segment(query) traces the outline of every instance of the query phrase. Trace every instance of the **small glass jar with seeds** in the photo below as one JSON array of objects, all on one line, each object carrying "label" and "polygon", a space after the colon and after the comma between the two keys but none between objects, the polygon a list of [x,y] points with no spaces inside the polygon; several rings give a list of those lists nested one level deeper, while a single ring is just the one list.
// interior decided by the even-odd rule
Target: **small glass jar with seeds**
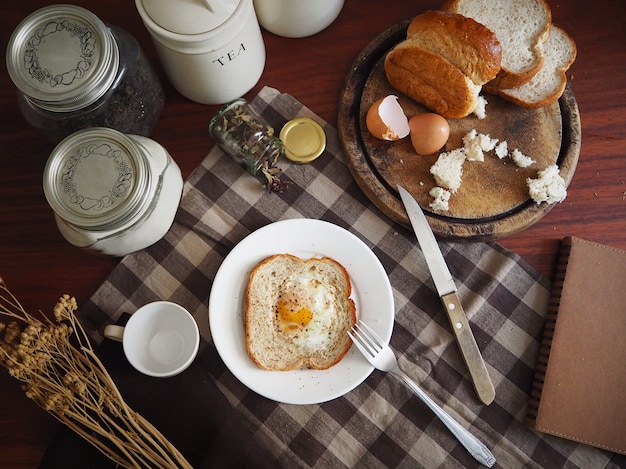
[{"label": "small glass jar with seeds", "polygon": [[250,174],[258,178],[271,191],[282,192],[287,184],[280,179],[281,170],[277,165],[279,158],[284,155],[284,144],[275,134],[274,129],[257,114],[243,98],[239,98],[225,105],[211,120],[209,126],[210,134],[222,150],[237,163],[245,167]]}]

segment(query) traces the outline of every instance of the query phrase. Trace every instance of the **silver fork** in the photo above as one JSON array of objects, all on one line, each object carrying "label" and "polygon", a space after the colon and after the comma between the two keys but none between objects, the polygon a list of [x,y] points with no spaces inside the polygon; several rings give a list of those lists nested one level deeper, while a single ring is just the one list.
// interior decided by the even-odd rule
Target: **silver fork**
[{"label": "silver fork", "polygon": [[488,467],[492,467],[496,460],[494,456],[485,445],[455,420],[438,405],[413,381],[400,369],[393,351],[381,339],[371,328],[360,320],[348,333],[352,341],[371,364],[379,370],[389,372],[402,380],[433,412],[477,461]]}]

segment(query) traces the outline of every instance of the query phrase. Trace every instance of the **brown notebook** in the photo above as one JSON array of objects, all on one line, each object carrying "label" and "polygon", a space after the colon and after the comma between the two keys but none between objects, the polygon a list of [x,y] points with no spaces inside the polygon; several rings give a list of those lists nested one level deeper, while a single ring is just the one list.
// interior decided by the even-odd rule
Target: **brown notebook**
[{"label": "brown notebook", "polygon": [[562,241],[544,333],[528,408],[526,423],[533,429],[615,452],[626,454],[626,252],[571,236]]}]

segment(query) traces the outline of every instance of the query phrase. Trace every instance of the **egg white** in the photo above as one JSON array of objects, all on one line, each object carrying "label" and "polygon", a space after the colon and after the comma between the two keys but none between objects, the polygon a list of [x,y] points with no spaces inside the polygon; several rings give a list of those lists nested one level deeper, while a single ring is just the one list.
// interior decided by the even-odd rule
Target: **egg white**
[{"label": "egg white", "polygon": [[295,344],[303,350],[309,352],[329,347],[332,341],[332,325],[337,315],[336,307],[333,301],[335,294],[333,286],[326,284],[309,272],[300,272],[291,275],[283,282],[279,290],[279,298],[277,302],[283,302],[283,307],[298,308],[307,308],[312,314],[311,319],[305,325],[286,319],[277,313],[276,317],[279,329]]}]

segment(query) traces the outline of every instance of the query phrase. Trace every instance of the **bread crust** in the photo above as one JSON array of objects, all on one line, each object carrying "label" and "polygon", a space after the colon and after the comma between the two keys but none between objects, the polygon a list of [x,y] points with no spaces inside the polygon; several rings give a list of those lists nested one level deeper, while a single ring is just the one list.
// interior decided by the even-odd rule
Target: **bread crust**
[{"label": "bread crust", "polygon": [[573,38],[558,26],[552,25],[550,37],[546,43],[546,54],[543,66],[530,81],[516,88],[510,89],[504,89],[497,87],[492,88],[488,83],[485,88],[487,92],[497,94],[503,98],[520,106],[535,109],[551,104],[561,97],[567,84],[567,77],[566,73],[575,60],[577,53],[577,48]]},{"label": "bread crust", "polygon": [[392,87],[446,118],[462,118],[470,114],[476,107],[480,86],[475,84],[457,67],[437,53],[425,49],[408,38],[399,44],[386,55],[384,64],[386,76]]},{"label": "bread crust", "polygon": [[[354,302],[350,297],[352,288],[349,275],[345,268],[334,259],[327,257],[304,260],[291,254],[285,253],[271,256],[258,263],[251,272],[246,290],[245,319],[246,347],[248,355],[258,367],[268,370],[287,371],[304,367],[321,370],[329,368],[340,362],[353,345],[347,332],[356,322],[356,308]],[[324,273],[324,277],[328,284],[335,287],[333,298],[336,310],[339,314],[332,320],[332,328],[329,332],[330,342],[327,347],[303,353],[303,349],[295,346],[291,336],[282,333],[277,323],[276,298],[282,293],[275,285],[270,287],[267,276],[269,274],[278,282],[282,281],[281,276],[285,268],[291,272],[295,269],[305,270],[310,268]]]},{"label": "bread crust", "polygon": [[456,13],[432,10],[417,16],[412,20],[407,29],[407,37],[424,48],[441,55],[458,68],[476,84],[481,85],[494,79],[500,70],[502,54],[502,47],[496,35],[488,28],[472,19]]},{"label": "bread crust", "polygon": [[[459,13],[473,18],[492,30],[497,36],[503,47],[503,58],[500,70],[490,85],[490,89],[499,88],[515,88],[531,80],[541,67],[544,59],[544,52],[543,45],[549,36],[552,18],[550,6],[546,0],[532,0],[537,8],[541,11],[543,16],[537,19],[537,29],[533,31],[527,40],[532,58],[524,67],[516,69],[508,67],[507,56],[514,53],[507,44],[508,34],[500,31],[492,25],[490,14],[487,7],[498,9],[499,11],[508,9],[512,13],[506,16],[510,23],[510,30],[519,29],[521,20],[528,20],[528,18],[521,18],[516,15],[515,10],[520,8],[521,0],[507,0],[503,2],[490,0],[444,0],[440,10]],[[469,7],[477,9],[481,14],[475,15],[469,14]]]}]

